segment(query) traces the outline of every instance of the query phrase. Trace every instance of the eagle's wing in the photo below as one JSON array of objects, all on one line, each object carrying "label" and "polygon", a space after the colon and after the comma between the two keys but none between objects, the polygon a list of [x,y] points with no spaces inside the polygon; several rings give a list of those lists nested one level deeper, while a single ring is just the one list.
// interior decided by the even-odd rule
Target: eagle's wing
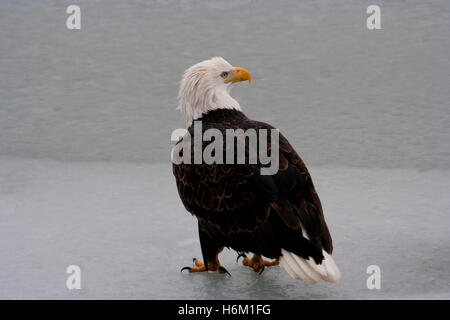
[{"label": "eagle's wing", "polygon": [[[209,236],[210,240],[217,242],[217,246],[227,246],[239,251],[249,251],[272,258],[281,257],[281,248],[307,259],[311,256],[318,264],[323,258],[323,249],[332,254],[332,240],[323,216],[321,204],[306,166],[285,137],[279,134],[279,171],[274,175],[261,175],[259,164],[241,164],[237,165],[219,164],[181,164],[173,166],[173,172],[175,176],[180,197],[187,210],[199,219],[199,224]],[[275,129],[268,124],[253,121],[250,126],[261,129]]]}]

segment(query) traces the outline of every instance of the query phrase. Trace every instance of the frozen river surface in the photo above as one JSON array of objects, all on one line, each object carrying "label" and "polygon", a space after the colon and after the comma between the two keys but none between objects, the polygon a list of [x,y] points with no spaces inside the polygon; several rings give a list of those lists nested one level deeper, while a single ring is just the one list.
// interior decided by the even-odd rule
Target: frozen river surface
[{"label": "frozen river surface", "polygon": [[[268,268],[261,276],[235,262],[236,254],[228,249],[222,253],[221,262],[231,273],[232,277],[211,273],[195,274],[179,273],[181,267],[191,265],[193,257],[201,257],[195,219],[187,213],[179,200],[170,164],[77,163],[11,158],[0,158],[0,283],[0,298],[55,299],[117,299],[320,299],[443,298],[450,299],[450,201],[448,196],[450,189],[450,170],[421,171],[413,169],[372,169],[331,166],[312,167],[310,170],[323,203],[326,217],[334,239],[334,257],[342,272],[342,281],[338,284],[320,283],[315,286],[292,280],[281,267]],[[66,287],[66,267],[77,264],[81,269],[81,289],[69,291]],[[377,264],[381,269],[381,290],[368,290],[366,286],[366,267]]]},{"label": "frozen river surface", "polygon": [[[81,30],[66,30],[68,1],[0,1],[0,298],[139,299],[195,299],[210,298],[259,299],[450,298],[450,36],[450,1],[444,0],[376,1],[381,8],[381,30],[366,29],[366,10],[373,0],[256,1],[248,0],[211,1],[77,0],[81,10]],[[275,125],[287,137],[309,167],[322,200],[335,245],[334,257],[342,272],[342,281],[336,285],[321,283],[313,287],[291,279],[281,267],[270,268],[260,276],[235,262],[236,254],[225,249],[220,260],[233,277],[212,274],[181,274],[179,270],[201,255],[195,219],[187,213],[179,200],[169,162],[171,131],[184,125],[182,115],[176,110],[179,82],[185,68],[212,56],[224,56],[231,64],[247,68],[252,73],[252,85],[236,85],[232,93],[249,117]],[[66,267],[78,264],[82,274],[82,290],[66,289]],[[366,269],[370,264],[381,267],[381,290],[368,290]]]}]

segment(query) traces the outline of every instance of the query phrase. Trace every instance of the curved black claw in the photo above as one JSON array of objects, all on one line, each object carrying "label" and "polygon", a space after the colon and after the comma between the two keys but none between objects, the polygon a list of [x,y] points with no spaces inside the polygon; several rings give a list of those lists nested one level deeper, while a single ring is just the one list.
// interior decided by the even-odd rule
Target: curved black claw
[{"label": "curved black claw", "polygon": [[190,267],[184,267],[179,271],[181,272],[185,270],[189,270],[192,268]]},{"label": "curved black claw", "polygon": [[242,253],[239,253],[237,258],[236,261],[237,263],[239,260],[239,258],[243,257],[244,258],[248,257],[245,255],[247,254],[240,252]]},{"label": "curved black claw", "polygon": [[260,270],[259,275],[261,275],[265,269],[265,266],[264,265],[260,265],[261,267],[261,272]]},{"label": "curved black claw", "polygon": [[218,271],[222,271],[220,272],[225,273],[228,274],[231,278],[231,275],[224,267],[220,266],[218,269]]}]

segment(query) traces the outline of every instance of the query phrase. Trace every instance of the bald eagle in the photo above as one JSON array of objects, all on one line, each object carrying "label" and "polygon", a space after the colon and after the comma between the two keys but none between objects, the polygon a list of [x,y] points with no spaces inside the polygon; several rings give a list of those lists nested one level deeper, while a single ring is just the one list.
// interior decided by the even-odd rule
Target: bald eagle
[{"label": "bald eagle", "polygon": [[[182,268],[191,272],[216,271],[220,273],[229,273],[219,262],[219,254],[225,246],[238,252],[238,258],[243,257],[242,263],[257,272],[262,272],[263,268],[281,264],[292,278],[304,280],[307,284],[315,284],[322,279],[331,282],[337,282],[340,278],[340,272],[331,256],[333,248],[331,236],[324,218],[321,203],[308,170],[300,157],[285,137],[279,133],[278,142],[278,169],[274,175],[263,175],[261,170],[265,167],[259,159],[254,164],[249,161],[249,139],[245,139],[245,163],[173,163],[173,170],[179,195],[187,211],[197,218],[199,236],[203,261],[194,258],[194,266]],[[229,129],[253,130],[276,129],[271,125],[247,118],[238,102],[229,95],[233,84],[242,81],[251,81],[251,76],[246,69],[233,66],[221,57],[216,57],[196,64],[186,70],[182,78],[178,96],[179,104],[178,108],[184,113],[187,124],[187,134],[192,138],[179,140],[177,146],[188,143],[194,154],[196,135],[203,135],[205,131],[212,128],[225,134]],[[202,124],[201,131],[195,133],[194,124],[200,120]],[[223,151],[235,149],[222,141]],[[200,150],[205,150],[208,141],[201,140]],[[270,149],[271,143],[265,143],[263,148]],[[247,257],[248,252],[253,254],[252,258]],[[265,260],[263,256],[274,260]]]}]

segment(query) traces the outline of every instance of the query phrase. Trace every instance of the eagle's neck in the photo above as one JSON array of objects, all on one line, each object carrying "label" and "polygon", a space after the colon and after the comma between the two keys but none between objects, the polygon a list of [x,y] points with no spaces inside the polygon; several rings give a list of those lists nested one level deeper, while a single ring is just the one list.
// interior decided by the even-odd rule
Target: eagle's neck
[{"label": "eagle's neck", "polygon": [[237,101],[230,96],[229,92],[231,88],[229,86],[228,88],[212,89],[209,90],[201,96],[199,96],[195,93],[191,95],[191,98],[187,97],[182,103],[180,107],[184,113],[186,118],[186,124],[189,126],[193,121],[198,119],[209,112],[214,110],[225,109],[229,109],[233,110],[242,111],[241,107]]}]

